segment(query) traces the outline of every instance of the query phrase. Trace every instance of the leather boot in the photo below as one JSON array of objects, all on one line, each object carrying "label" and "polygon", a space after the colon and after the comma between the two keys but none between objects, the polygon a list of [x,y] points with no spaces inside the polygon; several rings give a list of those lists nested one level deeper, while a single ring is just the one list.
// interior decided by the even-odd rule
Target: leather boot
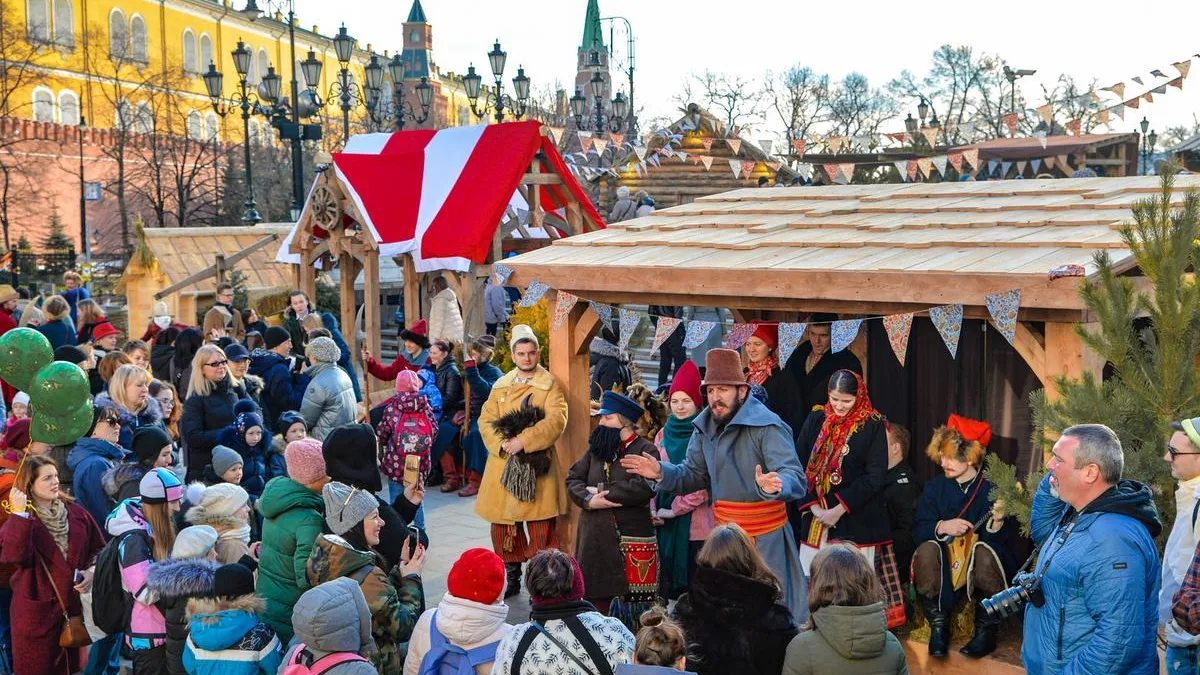
[{"label": "leather boot", "polygon": [[521,592],[521,574],[522,568],[521,563],[505,563],[507,582],[505,593],[505,598],[516,596]]},{"label": "leather boot", "polygon": [[974,634],[972,639],[960,649],[960,653],[972,658],[981,658],[993,652],[997,646],[998,622],[988,617],[981,603],[977,603],[975,608],[974,625]]},{"label": "leather boot", "polygon": [[946,613],[939,608],[937,599],[930,599],[922,597],[921,600],[924,613],[930,628],[930,636],[928,650],[930,656],[944,657],[948,655],[949,627]]},{"label": "leather boot", "polygon": [[475,471],[466,472],[468,477],[467,484],[457,493],[459,497],[471,497],[478,494],[481,483],[482,475]]},{"label": "leather boot", "polygon": [[444,482],[439,490],[444,493],[457,492],[462,486],[461,480],[453,457],[448,450],[441,457],[440,464],[444,478]]}]

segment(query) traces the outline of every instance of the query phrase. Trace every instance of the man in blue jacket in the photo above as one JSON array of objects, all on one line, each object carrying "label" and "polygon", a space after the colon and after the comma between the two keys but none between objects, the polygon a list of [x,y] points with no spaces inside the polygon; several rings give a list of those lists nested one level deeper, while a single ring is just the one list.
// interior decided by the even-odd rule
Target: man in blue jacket
[{"label": "man in blue jacket", "polygon": [[1157,604],[1160,580],[1159,557],[1153,540],[1162,529],[1149,487],[1135,481],[1122,479],[1123,454],[1119,439],[1110,428],[1097,424],[1083,424],[1067,428],[1054,446],[1048,475],[1040,484],[1033,501],[1031,522],[1034,541],[1042,546],[1035,573],[1040,575],[1044,604],[1028,603],[1025,612],[1022,660],[1028,672],[1044,675],[1081,675],[1085,673],[1120,673],[1124,675],[1152,675],[1159,672],[1156,638]]}]

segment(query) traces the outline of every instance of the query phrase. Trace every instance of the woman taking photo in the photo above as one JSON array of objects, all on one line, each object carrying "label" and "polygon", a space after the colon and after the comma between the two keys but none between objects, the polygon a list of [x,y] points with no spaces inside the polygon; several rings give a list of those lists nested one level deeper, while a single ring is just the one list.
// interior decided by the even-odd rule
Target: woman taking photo
[{"label": "woman taking photo", "polygon": [[104,545],[104,538],[91,516],[60,491],[56,464],[46,456],[30,456],[24,461],[8,496],[8,506],[12,513],[0,530],[0,562],[17,566],[11,580],[12,593],[11,624],[14,672],[23,675],[59,675],[80,670],[80,649],[59,647],[59,639],[68,616],[78,620],[82,615],[80,593],[90,591],[94,560]]},{"label": "woman taking photo", "polygon": [[128,450],[132,448],[132,440],[135,430],[145,426],[157,426],[165,429],[162,411],[158,401],[150,395],[150,376],[147,371],[132,364],[119,366],[109,381],[108,390],[95,397],[95,406],[115,408],[121,418],[121,428],[119,444]]},{"label": "woman taking photo", "polygon": [[871,561],[883,585],[890,627],[902,625],[905,619],[902,590],[899,583],[887,510],[882,491],[888,464],[886,421],[873,407],[865,384],[858,374],[848,370],[839,370],[830,376],[827,388],[828,400],[823,409],[810,414],[799,434],[796,448],[801,462],[806,468],[810,499],[806,502],[789,506],[789,518],[795,528],[801,563],[809,576],[811,561],[818,551],[836,542],[851,542]]},{"label": "woman taking photo", "polygon": [[475,340],[468,351],[468,360],[465,364],[465,378],[470,388],[469,428],[463,443],[463,460],[466,485],[457,493],[461,497],[470,497],[478,494],[487,459],[487,449],[482,440],[478,422],[484,404],[490,395],[493,385],[503,374],[499,367],[491,363],[495,348],[495,337],[491,335],[483,335]]},{"label": "woman taking photo", "polygon": [[[457,492],[462,486],[459,470],[460,458],[455,457],[456,452],[462,449],[454,447],[459,436],[465,405],[462,377],[453,354],[453,344],[445,340],[438,340],[433,342],[430,348],[430,361],[434,368],[436,386],[442,397],[442,410],[439,422],[439,430],[431,452],[431,460],[434,467],[440,467],[442,476],[441,492]],[[431,485],[437,485],[436,480]]]},{"label": "woman taking photo", "polygon": [[223,351],[217,345],[203,345],[196,352],[191,364],[190,392],[185,401],[180,425],[187,452],[187,481],[202,480],[204,467],[211,463],[212,450],[220,433],[235,420],[234,407],[238,400],[246,397],[244,390],[234,384],[228,370],[228,361]]}]

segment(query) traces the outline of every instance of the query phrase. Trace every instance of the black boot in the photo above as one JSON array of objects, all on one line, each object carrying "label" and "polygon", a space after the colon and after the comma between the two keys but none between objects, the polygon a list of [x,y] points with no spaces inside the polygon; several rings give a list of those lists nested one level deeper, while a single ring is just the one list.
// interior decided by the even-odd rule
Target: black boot
[{"label": "black boot", "polygon": [[505,598],[516,596],[521,592],[521,583],[522,567],[521,563],[505,563],[507,582],[505,594]]},{"label": "black boot", "polygon": [[946,614],[939,607],[937,599],[930,599],[921,597],[924,613],[930,628],[930,637],[928,647],[929,656],[943,657],[948,655],[949,628]]},{"label": "black boot", "polygon": [[960,653],[973,658],[981,658],[991,653],[996,649],[997,643],[998,622],[993,620],[989,617],[981,604],[977,604],[975,608],[974,625],[974,634],[972,639],[960,649]]}]

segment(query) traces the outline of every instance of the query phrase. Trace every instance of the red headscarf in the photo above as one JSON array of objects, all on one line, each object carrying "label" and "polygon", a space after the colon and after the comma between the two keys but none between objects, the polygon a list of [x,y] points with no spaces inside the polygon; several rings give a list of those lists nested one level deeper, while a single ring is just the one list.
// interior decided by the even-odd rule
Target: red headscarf
[{"label": "red headscarf", "polygon": [[[866,420],[880,418],[879,414],[873,407],[864,381],[856,372],[843,370],[853,376],[857,382],[857,390],[856,399],[850,411],[844,416],[838,416],[834,411],[832,404],[827,402],[824,407],[825,418],[808,463],[806,474],[810,486],[822,500],[831,486],[840,484],[842,480],[840,470],[843,454],[842,449],[846,447],[850,436],[858,430]],[[831,380],[839,374],[834,373]]]}]

